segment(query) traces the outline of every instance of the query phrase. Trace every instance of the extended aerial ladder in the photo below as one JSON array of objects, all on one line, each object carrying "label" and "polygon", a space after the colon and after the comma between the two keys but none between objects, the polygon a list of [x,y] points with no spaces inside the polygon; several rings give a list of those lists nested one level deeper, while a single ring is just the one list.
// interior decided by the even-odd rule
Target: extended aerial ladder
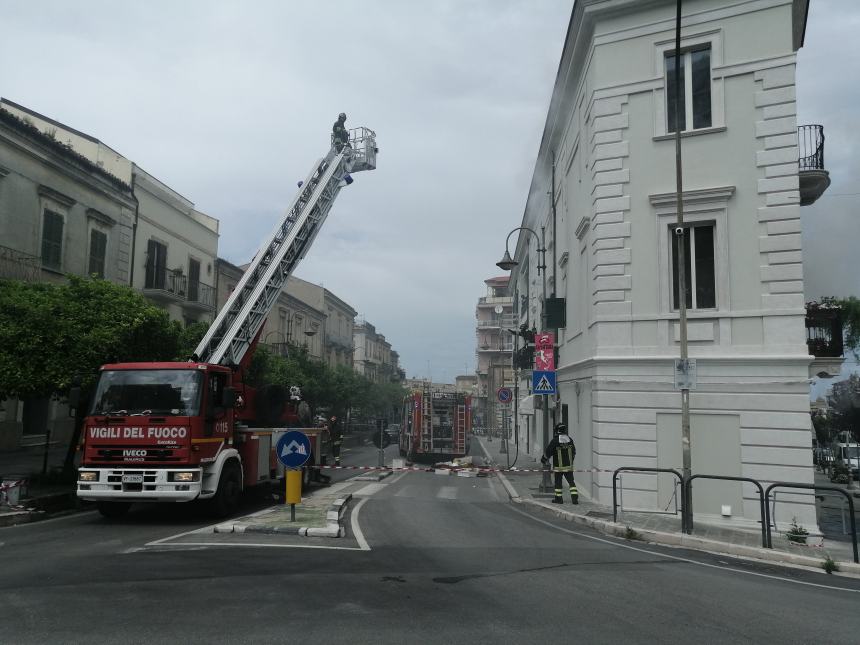
[{"label": "extended aerial ladder", "polygon": [[340,147],[334,140],[327,155],[317,161],[281,220],[266,239],[207,332],[195,350],[195,361],[232,366],[240,365],[254,342],[288,278],[309,250],[341,189],[352,182],[351,173],[376,169],[376,134],[368,128],[361,127],[349,130],[349,143]]}]

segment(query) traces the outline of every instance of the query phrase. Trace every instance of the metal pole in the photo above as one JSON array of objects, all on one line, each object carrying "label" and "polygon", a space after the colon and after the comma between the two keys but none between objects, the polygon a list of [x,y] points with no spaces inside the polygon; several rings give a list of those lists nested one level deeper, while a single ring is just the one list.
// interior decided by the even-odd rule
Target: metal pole
[{"label": "metal pole", "polygon": [[557,292],[557,281],[556,277],[557,263],[557,246],[556,223],[555,177],[556,165],[555,150],[552,154],[551,189],[550,196],[552,212],[552,237],[554,245],[553,252],[553,287],[552,291],[554,298]]},{"label": "metal pole", "polygon": [[[683,199],[682,154],[680,121],[681,117],[681,102],[680,71],[682,63],[681,50],[681,26],[682,0],[677,0],[676,13],[674,80],[675,86],[675,125],[676,205],[677,214],[676,235],[678,266],[678,294],[680,337],[680,359],[685,362],[688,358],[687,311],[686,299],[687,287],[685,242],[686,232],[684,228]],[[689,399],[689,388],[683,387],[681,393],[682,472],[685,480],[689,480],[691,474],[691,445]],[[685,512],[681,523],[685,529],[692,525],[692,494],[683,505]],[[687,494],[687,487],[682,486],[685,498]]]},{"label": "metal pole", "polygon": [[[513,339],[512,366],[514,381],[513,421],[513,425],[515,446],[517,456],[515,460],[518,459],[518,393],[519,387],[518,359],[517,355],[519,350],[517,341],[518,335],[514,335]],[[519,321],[519,314],[516,294],[514,294],[515,306],[515,327],[518,327]]]},{"label": "metal pole", "polygon": [[378,467],[383,468],[385,464],[384,451],[384,422],[381,420],[379,420],[379,439],[378,462]]},{"label": "metal pole", "polygon": [[[541,226],[541,246],[540,253],[541,263],[538,267],[542,275],[542,299],[543,297],[541,312],[541,331],[546,331],[547,314],[546,309],[546,300],[547,296],[546,287],[546,267],[545,227]],[[543,401],[542,428],[542,448],[541,453],[545,449],[549,442],[549,394],[542,395]],[[552,486],[550,479],[548,467],[544,467],[542,471],[541,492],[546,493],[550,491]]]}]

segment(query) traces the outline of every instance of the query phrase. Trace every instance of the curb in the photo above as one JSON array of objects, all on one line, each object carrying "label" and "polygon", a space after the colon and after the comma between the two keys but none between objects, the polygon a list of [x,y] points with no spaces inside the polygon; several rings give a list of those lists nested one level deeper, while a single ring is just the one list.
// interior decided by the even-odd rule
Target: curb
[{"label": "curb", "polygon": [[7,527],[21,524],[37,522],[43,520],[80,511],[81,507],[75,492],[61,492],[22,499],[16,510],[12,510],[0,512],[0,527]]},{"label": "curb", "polygon": [[24,510],[0,513],[0,527],[6,527],[33,522],[36,518],[37,512]]},{"label": "curb", "polygon": [[[682,535],[637,528],[636,531],[643,542],[690,549],[764,561],[802,566],[820,570],[823,558],[815,558],[808,556],[744,545],[739,545],[688,535]],[[518,498],[513,501],[542,509],[560,518],[587,526],[605,534],[617,537],[625,537],[627,525],[604,520],[550,507],[546,504],[535,500]],[[860,574],[860,565],[850,562],[839,561],[840,573],[856,576]]]},{"label": "curb", "polygon": [[278,535],[296,535],[306,537],[322,537],[335,538],[344,537],[346,532],[341,523],[349,503],[352,498],[352,494],[347,494],[342,498],[338,498],[331,504],[326,512],[326,520],[327,526],[323,528],[315,527],[295,527],[267,526],[263,524],[231,523],[216,525],[212,531],[216,533],[248,533]]},{"label": "curb", "polygon": [[[636,528],[642,542],[690,549],[757,560],[812,568],[820,572],[823,558],[818,558],[744,545],[737,545],[684,534],[679,534]],[[628,525],[592,517],[553,507],[546,503],[521,497],[502,473],[496,473],[502,483],[512,502],[532,506],[566,520],[587,526],[599,532],[616,537],[625,537]],[[838,560],[841,575],[860,576],[860,564]]]}]

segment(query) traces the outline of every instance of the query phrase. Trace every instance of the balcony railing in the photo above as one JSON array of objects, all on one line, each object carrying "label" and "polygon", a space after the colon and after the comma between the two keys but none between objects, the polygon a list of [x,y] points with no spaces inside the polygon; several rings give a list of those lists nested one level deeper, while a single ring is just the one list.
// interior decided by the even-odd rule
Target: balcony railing
[{"label": "balcony railing", "polygon": [[188,294],[187,299],[189,304],[193,304],[205,309],[214,309],[215,305],[215,288],[205,283],[192,281],[188,283]]},{"label": "balcony railing", "polygon": [[844,352],[842,319],[840,309],[811,304],[807,308],[806,321],[807,343],[808,349],[811,355],[817,358],[841,358]]},{"label": "balcony railing", "polygon": [[479,329],[488,328],[500,328],[498,327],[513,328],[515,325],[515,318],[511,315],[506,315],[501,317],[488,320],[477,320],[477,326]]},{"label": "balcony railing", "polygon": [[490,305],[501,304],[503,305],[508,304],[508,305],[512,304],[512,298],[509,296],[487,296],[483,297],[480,297],[478,303],[480,305]]},{"label": "balcony railing", "polygon": [[41,258],[27,254],[5,246],[0,246],[0,279],[18,280],[29,282],[39,281],[41,265]]},{"label": "balcony railing", "polygon": [[798,166],[800,171],[809,170],[824,170],[824,143],[825,139],[822,125],[803,125],[798,127],[798,139],[799,155]]},{"label": "balcony railing", "polygon": [[[185,299],[187,292],[187,277],[177,270],[169,270],[164,267],[155,267],[152,271],[147,271],[145,280],[144,289],[165,294],[172,298],[181,299]],[[159,294],[149,294],[154,296]]]},{"label": "balcony railing", "polygon": [[798,166],[800,205],[804,206],[812,204],[824,193],[831,183],[828,172],[824,167],[824,134],[822,125],[803,125],[798,127]]}]

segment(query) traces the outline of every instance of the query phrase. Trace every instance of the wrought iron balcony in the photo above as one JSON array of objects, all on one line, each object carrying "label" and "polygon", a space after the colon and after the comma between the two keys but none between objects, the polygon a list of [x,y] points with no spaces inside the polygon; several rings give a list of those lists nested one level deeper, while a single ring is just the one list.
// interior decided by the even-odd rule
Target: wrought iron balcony
[{"label": "wrought iron balcony", "polygon": [[841,370],[844,349],[843,336],[843,323],[840,308],[810,302],[807,306],[806,323],[807,346],[809,352],[814,358],[813,362],[810,367],[810,376],[820,376],[824,377],[838,374]]},{"label": "wrought iron balcony", "polygon": [[215,288],[209,285],[201,282],[188,281],[187,306],[204,311],[210,311],[215,309]]},{"label": "wrought iron balcony", "polygon": [[147,270],[143,293],[154,300],[168,302],[185,301],[187,294],[187,277],[177,270],[169,270],[162,266],[158,266]]},{"label": "wrought iron balcony", "polygon": [[28,282],[34,282],[38,281],[40,277],[41,261],[39,257],[33,256],[5,246],[0,246],[0,279],[18,280]]},{"label": "wrought iron balcony", "polygon": [[825,139],[822,125],[803,125],[798,127],[798,141],[799,157],[798,162],[800,197],[800,204],[803,206],[812,204],[823,194],[830,184],[829,172],[824,169],[824,145]]}]

